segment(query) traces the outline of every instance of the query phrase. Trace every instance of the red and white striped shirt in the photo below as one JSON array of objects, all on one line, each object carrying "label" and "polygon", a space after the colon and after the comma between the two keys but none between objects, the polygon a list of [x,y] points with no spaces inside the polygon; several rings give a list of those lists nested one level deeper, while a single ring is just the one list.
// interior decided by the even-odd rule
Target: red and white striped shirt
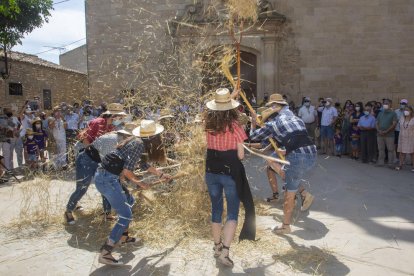
[{"label": "red and white striped shirt", "polygon": [[207,131],[207,148],[220,151],[237,150],[237,144],[242,143],[248,138],[243,128],[236,122],[232,124],[233,128],[233,132],[228,129],[223,133],[213,134]]}]

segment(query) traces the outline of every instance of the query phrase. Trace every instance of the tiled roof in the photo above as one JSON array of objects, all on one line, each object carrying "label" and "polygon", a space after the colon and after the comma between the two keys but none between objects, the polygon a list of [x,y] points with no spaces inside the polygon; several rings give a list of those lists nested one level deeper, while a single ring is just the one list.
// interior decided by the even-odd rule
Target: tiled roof
[{"label": "tiled roof", "polygon": [[[52,62],[42,59],[37,56],[29,54],[13,51],[9,51],[8,54],[8,59],[17,61],[22,62],[29,63],[34,65],[38,65],[54,69],[61,70],[85,75],[85,73],[68,68]],[[0,56],[4,58],[4,52],[0,50]]]}]

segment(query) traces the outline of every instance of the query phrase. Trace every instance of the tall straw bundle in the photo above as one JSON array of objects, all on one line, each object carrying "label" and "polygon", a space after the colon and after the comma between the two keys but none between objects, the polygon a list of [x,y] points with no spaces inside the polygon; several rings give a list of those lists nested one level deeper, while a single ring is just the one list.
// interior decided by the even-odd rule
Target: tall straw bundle
[{"label": "tall straw bundle", "polygon": [[258,11],[257,0],[228,0],[227,6],[229,10],[231,16],[238,19],[239,20],[247,20],[256,21],[258,17]]}]

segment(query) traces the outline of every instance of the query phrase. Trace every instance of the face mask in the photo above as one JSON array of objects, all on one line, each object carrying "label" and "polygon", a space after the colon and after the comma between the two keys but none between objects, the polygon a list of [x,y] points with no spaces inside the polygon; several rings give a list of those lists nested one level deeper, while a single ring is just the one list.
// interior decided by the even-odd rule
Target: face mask
[{"label": "face mask", "polygon": [[406,105],[405,104],[401,104],[400,107],[400,109],[405,109]]},{"label": "face mask", "polygon": [[327,107],[331,106],[330,105],[330,103],[328,102],[324,105]]},{"label": "face mask", "polygon": [[358,105],[355,109],[356,111],[360,111],[360,107]]},{"label": "face mask", "polygon": [[28,137],[29,139],[33,139],[35,137],[33,135],[29,135]]},{"label": "face mask", "polygon": [[388,110],[389,109],[389,105],[385,104],[384,103],[383,108],[384,110]]},{"label": "face mask", "polygon": [[310,102],[306,102],[303,104],[307,107],[311,106],[310,105]]},{"label": "face mask", "polygon": [[115,120],[111,123],[113,124],[111,125],[118,126],[122,123],[122,120]]},{"label": "face mask", "polygon": [[40,129],[41,128],[41,124],[37,124],[35,125],[37,129]]},{"label": "face mask", "polygon": [[404,111],[404,115],[407,116],[411,115],[410,114],[410,111]]},{"label": "face mask", "polygon": [[370,113],[369,111],[364,111],[364,113],[367,117]]},{"label": "face mask", "polygon": [[66,106],[64,106],[63,105],[62,110],[66,110]]}]

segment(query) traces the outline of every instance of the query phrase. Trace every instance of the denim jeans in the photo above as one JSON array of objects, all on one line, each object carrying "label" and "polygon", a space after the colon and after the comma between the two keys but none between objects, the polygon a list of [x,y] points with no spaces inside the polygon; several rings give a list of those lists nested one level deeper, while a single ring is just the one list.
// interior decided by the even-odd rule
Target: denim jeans
[{"label": "denim jeans", "polygon": [[290,165],[286,166],[285,177],[286,175],[286,187],[287,191],[292,192],[296,192],[300,186],[302,178],[305,177],[308,172],[315,166],[317,157],[317,153],[299,153],[291,152],[286,156],[286,160],[290,162]]},{"label": "denim jeans", "polygon": [[240,203],[240,200],[237,193],[236,184],[232,177],[228,175],[220,174],[206,173],[205,179],[207,184],[212,206],[212,223],[222,223],[223,203],[223,189],[226,197],[227,207],[227,221],[231,220],[236,221],[238,220],[238,216]]},{"label": "denim jeans", "polygon": [[[72,194],[67,205],[67,211],[73,211],[76,207],[77,204],[86,193],[91,183],[97,169],[98,163],[94,162],[85,152],[81,152],[76,159],[75,163],[76,167],[76,190]],[[102,198],[103,202],[103,206],[104,212],[111,212],[111,206],[107,199],[103,196]]]},{"label": "denim jeans", "polygon": [[134,198],[127,192],[123,189],[119,181],[119,176],[112,174],[105,170],[99,167],[95,175],[95,183],[96,187],[101,194],[106,197],[114,209],[117,213],[119,218],[117,222],[114,226],[110,234],[109,238],[112,242],[116,243],[120,240],[122,235],[128,228],[129,224],[132,219],[132,212],[131,208],[135,202]]},{"label": "denim jeans", "polygon": [[335,154],[337,155],[341,155],[342,153],[342,144],[335,144]]}]

